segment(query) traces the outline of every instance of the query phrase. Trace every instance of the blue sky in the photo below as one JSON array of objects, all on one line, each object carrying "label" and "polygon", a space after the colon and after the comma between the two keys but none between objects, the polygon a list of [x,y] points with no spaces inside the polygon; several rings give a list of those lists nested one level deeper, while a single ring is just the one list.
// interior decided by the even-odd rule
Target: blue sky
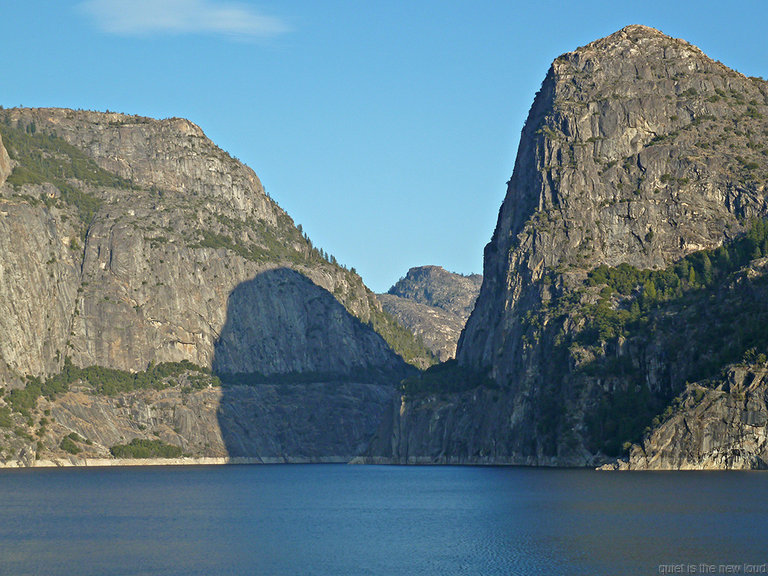
[{"label": "blue sky", "polygon": [[491,237],[527,111],[553,58],[634,22],[649,25],[699,46],[706,54],[748,75],[768,77],[768,8],[762,1],[724,2],[544,2],[420,0],[402,1],[301,0],[263,1],[165,0],[37,0],[6,2],[0,6],[0,48],[3,76],[0,105],[52,106],[115,111],[157,117],[186,117],[198,124],[215,143],[253,168],[269,192],[318,245],[358,272],[374,291],[384,291],[412,266],[435,264],[460,273],[482,272],[482,249]]}]

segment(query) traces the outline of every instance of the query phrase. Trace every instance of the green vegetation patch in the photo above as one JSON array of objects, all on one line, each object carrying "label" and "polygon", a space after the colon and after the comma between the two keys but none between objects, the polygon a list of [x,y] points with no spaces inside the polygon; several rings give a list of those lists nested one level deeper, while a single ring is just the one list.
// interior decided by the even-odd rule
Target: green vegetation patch
[{"label": "green vegetation patch", "polygon": [[31,376],[27,376],[25,388],[11,390],[6,397],[6,401],[13,412],[17,412],[28,416],[30,411],[35,408],[38,398],[41,396],[52,398],[58,394],[67,390],[67,385],[55,377],[44,380],[39,377]]},{"label": "green vegetation patch", "polygon": [[421,339],[417,337],[398,322],[388,313],[372,307],[372,311],[369,326],[383,338],[394,352],[400,356],[405,362],[414,366],[428,367],[436,364],[438,360],[432,351],[428,349]]},{"label": "green vegetation patch", "polygon": [[[5,397],[11,411],[27,416],[35,407],[40,396],[51,399],[68,390],[71,384],[82,382],[89,384],[96,394],[111,396],[142,389],[160,390],[179,385],[183,382],[191,390],[198,390],[210,386],[220,386],[221,382],[218,377],[211,374],[210,370],[187,361],[150,364],[147,370],[135,373],[121,370],[95,366],[80,368],[73,365],[70,358],[65,357],[63,371],[44,380],[39,377],[28,376],[25,388],[11,390]],[[2,425],[2,408],[0,408],[0,428]]]},{"label": "green vegetation patch", "polygon": [[168,444],[160,440],[134,439],[128,444],[111,446],[110,451],[115,458],[143,459],[148,458],[177,458],[182,456],[182,450],[180,447]]},{"label": "green vegetation patch", "polygon": [[[523,352],[544,354],[536,387],[530,391],[542,445],[552,454],[567,441],[569,430],[581,419],[586,426],[586,440],[589,450],[617,457],[675,410],[672,402],[689,381],[704,385],[721,381],[722,371],[731,364],[746,361],[761,362],[768,354],[768,275],[764,270],[750,271],[755,259],[768,256],[768,220],[752,219],[743,235],[715,249],[693,253],[662,270],[640,270],[625,263],[616,267],[600,266],[590,272],[583,288],[554,295],[521,321],[520,345]],[[587,405],[586,414],[570,413],[570,405]]]},{"label": "green vegetation patch", "polygon": [[[664,270],[641,270],[625,264],[615,267],[599,266],[588,275],[587,286],[602,287],[597,304],[586,305],[563,299],[549,308],[560,308],[554,313],[581,316],[586,321],[582,330],[574,335],[559,334],[559,347],[580,348],[593,354],[595,359],[580,364],[571,376],[578,382],[580,376],[619,384],[612,391],[599,394],[593,410],[585,418],[594,450],[600,450],[609,455],[619,455],[629,444],[639,442],[641,437],[671,413],[670,403],[686,380],[704,382],[719,375],[724,367],[750,355],[762,359],[768,349],[768,307],[766,303],[768,277],[759,274],[748,279],[736,274],[755,259],[768,255],[768,220],[754,219],[743,236],[716,249],[692,253]],[[664,365],[656,368],[661,387],[652,391],[648,388],[646,354],[664,357]],[[630,348],[620,354],[619,338]]]},{"label": "green vegetation patch", "polygon": [[13,421],[11,417],[11,412],[10,408],[6,406],[2,406],[0,409],[0,428],[11,429],[14,425]]},{"label": "green vegetation patch", "polygon": [[[754,259],[768,255],[768,219],[753,219],[746,234],[737,240],[713,250],[705,250],[688,255],[674,265],[662,270],[640,270],[627,264],[611,267],[601,265],[590,273],[587,282],[589,286],[605,286],[596,305],[586,312],[590,319],[587,329],[582,332],[581,341],[585,344],[593,344],[626,334],[628,326],[645,318],[649,312],[669,302],[679,300],[695,291],[712,289],[727,280],[730,275],[747,265]],[[611,298],[621,297],[622,305],[617,308],[612,305]]]},{"label": "green vegetation patch", "polygon": [[475,372],[460,366],[454,358],[445,362],[432,366],[420,373],[403,380],[400,385],[400,392],[408,398],[412,398],[435,394],[450,394],[462,392],[480,387],[492,389],[498,388],[498,384],[485,374]]},{"label": "green vegetation patch", "polygon": [[96,394],[111,396],[143,389],[160,390],[178,385],[180,376],[188,372],[192,372],[208,376],[204,379],[198,378],[190,380],[190,385],[200,388],[210,385],[220,385],[218,377],[210,375],[210,370],[196,365],[188,361],[151,364],[146,371],[132,373],[127,371],[97,366],[82,368],[75,367],[65,359],[65,369],[59,376],[67,385],[79,381],[84,381],[91,385]]},{"label": "green vegetation patch", "polygon": [[61,449],[68,453],[75,455],[81,452],[81,448],[77,445],[76,440],[72,439],[72,435],[63,437],[59,445],[60,449]]},{"label": "green vegetation patch", "polygon": [[25,126],[19,125],[15,128],[11,126],[10,120],[6,115],[4,123],[0,123],[0,133],[5,147],[11,157],[19,163],[8,178],[7,182],[18,188],[25,184],[35,184],[50,183],[57,187],[66,203],[75,206],[82,222],[87,225],[101,206],[101,200],[90,193],[83,190],[73,181],[98,186],[117,188],[132,188],[131,184],[123,178],[101,168],[81,150],[52,134],[45,134],[37,131],[33,121]]}]

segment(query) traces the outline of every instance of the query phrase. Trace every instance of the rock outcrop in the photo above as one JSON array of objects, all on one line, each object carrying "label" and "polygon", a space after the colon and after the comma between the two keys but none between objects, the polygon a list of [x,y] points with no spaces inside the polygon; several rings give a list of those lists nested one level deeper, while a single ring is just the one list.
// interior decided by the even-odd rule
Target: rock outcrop
[{"label": "rock outcrop", "polygon": [[768,374],[763,366],[735,366],[730,368],[724,380],[714,385],[690,384],[675,404],[668,419],[662,423],[639,445],[633,445],[628,457],[604,469],[633,470],[740,469],[768,469]]},{"label": "rock outcrop", "polygon": [[[392,426],[381,430],[378,456],[395,460],[489,462],[547,465],[597,465],[621,453],[689,382],[713,377],[751,346],[768,344],[753,319],[765,317],[766,306],[757,295],[764,289],[763,273],[756,269],[754,278],[735,269],[762,255],[763,219],[767,213],[768,82],[739,74],[706,57],[698,48],[643,26],[629,26],[612,35],[557,58],[543,81],[523,129],[514,170],[492,239],[485,249],[483,287],[457,347],[458,366],[491,378],[498,390],[482,387],[464,391],[419,385],[393,412]],[[443,426],[447,422],[473,422],[469,425]]]},{"label": "rock outcrop", "polygon": [[5,181],[12,171],[11,162],[7,152],[3,145],[2,141],[2,137],[0,135],[0,185],[2,185]]},{"label": "rock outcrop", "polygon": [[474,306],[482,281],[482,276],[477,274],[466,276],[449,272],[438,266],[425,266],[410,269],[404,278],[400,279],[387,293],[377,295],[384,309],[424,342],[441,362],[455,357],[456,347],[460,334]]},{"label": "rock outcrop", "polygon": [[429,306],[441,309],[461,317],[468,318],[474,307],[482,282],[482,275],[477,274],[465,275],[449,272],[438,266],[422,266],[409,269],[406,275],[388,290],[388,294],[411,300]]}]

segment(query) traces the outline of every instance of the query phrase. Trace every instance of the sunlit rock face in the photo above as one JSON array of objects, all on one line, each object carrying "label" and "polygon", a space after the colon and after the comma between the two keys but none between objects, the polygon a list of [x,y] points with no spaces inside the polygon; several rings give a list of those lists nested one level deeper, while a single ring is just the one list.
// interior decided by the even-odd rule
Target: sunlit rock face
[{"label": "sunlit rock face", "polygon": [[[733,362],[750,343],[738,334],[764,311],[761,267],[690,294],[696,303],[670,297],[644,316],[642,329],[621,319],[623,315],[641,314],[629,306],[643,304],[644,283],[632,284],[623,295],[589,274],[599,267],[625,266],[635,280],[641,270],[669,270],[689,254],[737,242],[756,219],[768,213],[765,189],[768,178],[768,82],[746,77],[705,56],[698,48],[645,26],[631,26],[555,59],[534,101],[521,136],[515,166],[491,241],[485,248],[482,290],[457,346],[458,365],[490,377],[496,386],[407,397],[393,409],[388,431],[381,431],[380,456],[398,461],[487,462],[550,465],[594,465],[610,460],[642,437],[644,429],[690,381],[718,376],[724,365],[711,365],[728,348]],[[699,287],[693,275],[679,283]],[[747,300],[754,309],[738,305]]]},{"label": "sunlit rock face", "polygon": [[[0,430],[0,460],[31,462],[38,458],[110,457],[109,446],[137,439],[160,439],[195,456],[259,458],[290,461],[348,460],[363,450],[394,395],[397,382],[411,369],[380,334],[400,329],[358,277],[316,248],[266,192],[254,172],[212,143],[194,123],[181,119],[158,120],[121,114],[53,109],[11,109],[0,111],[0,354],[0,383],[6,390],[24,387],[30,377],[50,378],[69,367],[97,366],[138,373],[163,363],[189,363],[213,371],[226,381],[222,388],[212,380],[210,389],[198,390],[196,375],[152,384],[169,389],[100,394],[92,382],[73,383],[68,393],[40,400],[31,420],[14,411],[10,417],[14,427]],[[74,432],[92,444],[80,443],[77,457],[61,448],[62,437]],[[37,422],[47,420],[37,447]]]},{"label": "sunlit rock face", "polygon": [[[141,371],[151,362],[188,360],[202,366],[212,366],[216,344],[228,322],[267,332],[278,332],[276,308],[247,308],[252,316],[244,320],[227,314],[233,291],[258,277],[281,275],[264,290],[281,290],[286,319],[303,307],[314,326],[330,327],[347,321],[349,328],[332,332],[341,340],[325,339],[327,350],[347,349],[346,364],[357,366],[395,366],[399,362],[386,344],[366,327],[349,322],[347,316],[367,324],[382,308],[357,275],[321,258],[285,212],[267,196],[254,172],[215,146],[195,124],[183,119],[158,120],[112,113],[79,112],[57,109],[14,109],[2,111],[7,140],[17,133],[20,149],[26,137],[45,138],[42,152],[58,170],[63,164],[70,173],[58,178],[54,171],[26,178],[23,164],[1,190],[2,266],[0,327],[8,337],[0,341],[0,356],[9,369],[20,374],[55,374],[67,355],[78,366],[98,365]],[[314,370],[323,352],[314,346],[314,352],[303,354],[314,336],[307,334],[291,342],[292,361],[280,360],[280,346],[256,358],[242,359],[230,367],[220,358],[218,368],[229,373],[246,367],[265,372]],[[326,304],[328,297],[339,304],[338,309]],[[0,173],[6,165],[0,152]],[[70,145],[58,151],[59,141]]]},{"label": "sunlit rock face", "polygon": [[385,294],[376,295],[385,310],[391,314],[402,324],[423,340],[432,352],[442,361],[454,358],[459,337],[474,306],[482,281],[482,276],[477,274],[466,276],[449,272],[438,266],[424,266],[412,268]]}]

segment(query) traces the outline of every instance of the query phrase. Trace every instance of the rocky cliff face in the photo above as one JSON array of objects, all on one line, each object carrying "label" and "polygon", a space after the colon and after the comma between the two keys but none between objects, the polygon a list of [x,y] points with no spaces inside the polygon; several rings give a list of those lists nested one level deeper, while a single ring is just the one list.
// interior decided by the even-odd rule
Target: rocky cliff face
[{"label": "rocky cliff face", "polygon": [[1,136],[0,139],[0,185],[2,185],[5,181],[12,171],[10,159],[6,150],[3,145]]},{"label": "rocky cliff face", "polygon": [[732,366],[720,382],[689,385],[679,399],[667,420],[660,424],[642,443],[631,448],[629,457],[604,468],[624,470],[744,469],[768,469],[768,435],[766,429],[768,422],[768,381],[765,366]]},{"label": "rocky cliff face", "polygon": [[[65,355],[81,366],[100,365],[132,370],[144,369],[149,362],[187,361],[211,367],[222,332],[243,314],[264,331],[281,331],[294,337],[298,330],[310,330],[307,320],[337,326],[340,312],[325,305],[310,311],[306,303],[326,302],[329,294],[341,303],[345,321],[337,334],[342,340],[357,343],[362,329],[348,315],[368,324],[383,315],[379,304],[356,275],[325,260],[298,231],[289,217],[267,196],[255,174],[212,144],[193,123],[178,119],[158,121],[137,117],[65,110],[12,110],[3,111],[6,140],[21,166],[2,189],[3,269],[0,285],[5,310],[0,324],[7,337],[0,342],[0,355],[12,373],[51,374],[61,367]],[[313,371],[326,360],[323,351],[297,352],[306,361],[284,365],[272,355],[236,356],[228,344],[216,364],[222,372]],[[362,348],[355,348],[346,363],[358,367],[396,367],[399,362],[382,340],[370,337]],[[263,287],[290,286],[282,291],[280,315],[271,307],[256,309],[237,296],[265,274],[274,278]],[[252,344],[245,340],[240,348],[243,353]]]},{"label": "rocky cliff face", "polygon": [[387,293],[377,295],[384,309],[395,317],[399,322],[424,341],[427,346],[442,362],[455,357],[456,346],[462,330],[474,306],[482,281],[482,276],[477,274],[468,276],[448,272],[437,266],[425,266],[410,269],[404,278],[400,279]]},{"label": "rocky cliff face", "polygon": [[[739,265],[745,263],[741,240],[748,231],[754,258],[762,255],[762,234],[751,224],[766,215],[768,84],[759,78],[747,78],[706,57],[698,48],[645,26],[629,26],[610,36],[556,58],[536,97],[521,136],[515,167],[491,242],[485,247],[483,288],[457,348],[459,366],[491,377],[499,390],[484,388],[446,394],[439,386],[406,396],[389,430],[382,430],[384,456],[438,462],[455,460],[567,465],[595,465],[621,452],[690,380],[715,377],[726,360],[732,361],[751,345],[765,344],[758,329],[743,328],[766,311],[759,298],[742,308],[738,299],[760,291],[763,283],[735,280],[730,251],[738,244]],[[466,420],[477,424],[442,428],[444,422]]]},{"label": "rocky cliff face", "polygon": [[[365,450],[392,401],[394,390],[390,387],[367,383],[328,382],[192,388],[183,378],[181,384],[161,390],[140,390],[113,395],[97,394],[88,386],[76,386],[52,399],[43,397],[27,415],[0,412],[0,466],[33,466],[41,463],[83,464],[90,460],[113,459],[112,448],[137,441],[156,442],[178,449],[178,454],[188,458],[242,459],[259,462],[347,462]],[[67,446],[65,438],[75,439]]]},{"label": "rocky cliff face", "polygon": [[715,247],[744,228],[739,219],[766,213],[765,158],[762,154],[768,86],[763,80],[747,78],[706,57],[698,48],[647,27],[631,26],[555,60],[536,98],[522,134],[515,168],[492,240],[486,248],[484,263],[486,282],[458,354],[462,364],[491,368],[496,379],[514,379],[521,366],[520,317],[549,297],[544,275],[552,270],[566,290],[579,282],[586,272],[602,264],[613,266],[626,263],[638,268],[661,268],[696,250]]},{"label": "rocky cliff face", "polygon": [[[99,398],[68,393],[50,407],[52,422],[103,447],[138,432],[125,422],[127,405],[147,414],[156,411],[161,437],[197,455],[218,455],[225,449],[242,456],[347,458],[363,445],[372,420],[380,417],[382,398],[390,399],[395,382],[409,370],[399,353],[413,363],[430,356],[387,314],[356,274],[333,263],[298,230],[289,216],[267,195],[254,172],[215,146],[195,124],[183,119],[156,120],[119,114],[52,109],[13,109],[0,111],[0,333],[0,382],[5,388],[7,406],[14,406],[8,390],[29,387],[33,377],[50,378],[65,369],[65,358],[77,367],[99,366],[135,372],[157,364],[188,362],[211,369],[235,383],[220,389],[216,403],[201,392],[199,409],[189,412],[179,386],[164,396]],[[7,420],[22,436],[4,439],[19,450],[34,444],[33,414],[20,421]],[[268,391],[282,374],[303,392]],[[43,452],[58,446],[50,428],[40,439]],[[191,433],[161,436],[179,425]],[[257,383],[268,388],[238,390],[240,385]]]}]

